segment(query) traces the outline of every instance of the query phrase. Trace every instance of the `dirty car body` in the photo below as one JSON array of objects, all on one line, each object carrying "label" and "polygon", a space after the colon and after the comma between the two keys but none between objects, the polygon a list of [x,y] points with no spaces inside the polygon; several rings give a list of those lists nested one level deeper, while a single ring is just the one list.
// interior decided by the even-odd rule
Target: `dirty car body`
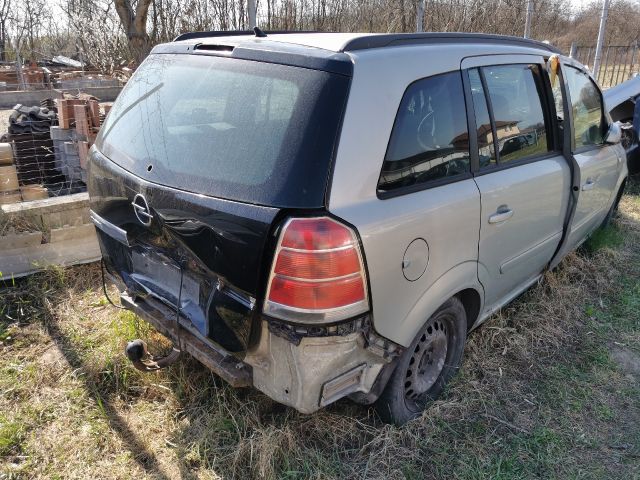
[{"label": "dirty car body", "polygon": [[253,386],[278,401],[307,414],[346,396],[361,403],[376,403],[398,424],[416,416],[459,366],[467,332],[527,288],[603,222],[624,185],[626,169],[610,118],[603,112],[601,93],[580,64],[562,58],[567,74],[550,81],[545,62],[558,53],[544,43],[487,35],[435,34],[407,35],[328,34],[218,34],[208,32],[183,35],[173,42],[156,47],[128,83],[112,109],[91,152],[89,187],[92,218],[97,228],[107,276],[119,287],[122,303],[234,386]]}]

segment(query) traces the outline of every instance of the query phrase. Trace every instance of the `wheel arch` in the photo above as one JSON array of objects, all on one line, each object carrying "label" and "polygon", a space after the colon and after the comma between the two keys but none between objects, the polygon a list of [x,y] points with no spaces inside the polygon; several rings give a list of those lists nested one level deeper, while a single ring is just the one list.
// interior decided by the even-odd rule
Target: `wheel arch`
[{"label": "wheel arch", "polygon": [[477,261],[468,261],[457,265],[449,270],[432,283],[423,293],[405,318],[393,331],[393,335],[387,338],[406,347],[410,345],[417,333],[434,312],[449,299],[455,296],[459,298],[464,305],[467,316],[467,327],[470,328],[477,320],[482,309],[484,298],[484,290],[478,280],[477,273],[478,265]]},{"label": "wheel arch", "polygon": [[482,304],[482,297],[480,292],[474,288],[467,288],[454,295],[458,297],[464,306],[467,318],[467,331],[471,330],[479,318]]}]

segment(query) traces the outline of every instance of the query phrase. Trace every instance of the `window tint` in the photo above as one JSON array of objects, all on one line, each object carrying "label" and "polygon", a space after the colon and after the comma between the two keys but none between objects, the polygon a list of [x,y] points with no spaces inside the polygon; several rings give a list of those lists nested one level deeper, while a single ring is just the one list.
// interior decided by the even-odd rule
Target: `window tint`
[{"label": "window tint", "polygon": [[458,175],[470,171],[467,125],[463,90],[460,73],[453,72],[432,77],[418,81],[409,86],[403,97],[394,125],[378,185],[379,191],[388,191]]},{"label": "window tint", "polygon": [[499,152],[499,164],[519,160],[529,157],[546,153],[551,150],[545,125],[545,116],[542,104],[544,93],[539,65],[510,65],[483,67],[483,71],[494,117],[495,131]]},{"label": "window tint", "polygon": [[476,122],[479,162],[480,168],[495,165],[497,161],[490,118],[487,106],[487,102],[481,80],[480,73],[478,69],[469,70],[469,77]]},{"label": "window tint", "polygon": [[572,104],[575,145],[576,149],[584,146],[602,144],[604,140],[604,119],[600,92],[588,76],[588,75],[572,67],[565,67],[564,71],[567,81]]}]

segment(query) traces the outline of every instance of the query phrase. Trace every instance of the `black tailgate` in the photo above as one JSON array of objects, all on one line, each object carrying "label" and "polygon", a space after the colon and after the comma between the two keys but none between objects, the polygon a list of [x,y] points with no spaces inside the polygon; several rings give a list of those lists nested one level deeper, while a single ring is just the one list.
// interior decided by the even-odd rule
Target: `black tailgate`
[{"label": "black tailgate", "polygon": [[[91,155],[89,185],[91,209],[98,217],[126,232],[126,240],[105,229],[98,229],[99,241],[108,270],[122,279],[129,292],[143,297],[149,295],[175,308],[180,303],[182,315],[188,318],[200,332],[230,351],[243,352],[250,342],[256,299],[260,294],[260,280],[265,267],[265,250],[271,226],[280,209],[205,196],[147,182],[111,162],[94,148]],[[134,200],[138,207],[138,216],[133,205]]]}]

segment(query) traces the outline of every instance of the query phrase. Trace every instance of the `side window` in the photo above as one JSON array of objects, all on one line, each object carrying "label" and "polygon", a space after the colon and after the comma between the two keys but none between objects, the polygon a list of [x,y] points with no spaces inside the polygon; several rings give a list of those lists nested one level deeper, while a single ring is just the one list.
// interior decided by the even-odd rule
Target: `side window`
[{"label": "side window", "polygon": [[416,81],[408,87],[402,99],[394,124],[378,184],[378,191],[385,192],[455,176],[470,172],[469,148],[463,87],[460,72],[452,72]]},{"label": "side window", "polygon": [[497,160],[490,116],[488,111],[487,102],[479,70],[473,69],[469,71],[469,78],[476,122],[479,163],[481,168],[497,165]]},{"label": "side window", "polygon": [[602,144],[604,140],[605,124],[601,97],[600,92],[588,75],[575,68],[567,66],[563,69],[567,80],[572,107],[575,144],[576,149],[585,146]]},{"label": "side window", "polygon": [[494,131],[498,146],[498,162],[501,164],[547,153],[552,150],[551,141],[551,124],[542,105],[546,104],[540,66],[535,64],[519,64],[484,67],[482,68],[493,114]]}]

